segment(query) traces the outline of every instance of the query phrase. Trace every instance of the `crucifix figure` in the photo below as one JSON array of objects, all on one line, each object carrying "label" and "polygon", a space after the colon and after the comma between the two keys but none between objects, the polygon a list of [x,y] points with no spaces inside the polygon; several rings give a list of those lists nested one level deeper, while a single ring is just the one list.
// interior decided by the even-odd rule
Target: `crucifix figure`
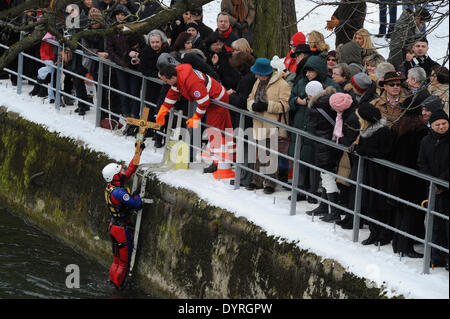
[{"label": "crucifix figure", "polygon": [[138,126],[139,130],[136,136],[136,147],[134,159],[133,164],[135,165],[139,165],[141,152],[140,148],[144,140],[146,129],[153,129],[160,130],[161,126],[156,123],[147,121],[149,113],[149,107],[144,107],[142,114],[141,119],[129,118],[126,119],[126,123],[130,125]]}]

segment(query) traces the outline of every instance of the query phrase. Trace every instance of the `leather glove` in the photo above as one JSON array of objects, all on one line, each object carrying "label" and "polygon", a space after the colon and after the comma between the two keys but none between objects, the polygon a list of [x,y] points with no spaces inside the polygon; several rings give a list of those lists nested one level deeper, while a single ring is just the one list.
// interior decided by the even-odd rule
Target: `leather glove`
[{"label": "leather glove", "polygon": [[256,112],[263,112],[267,111],[268,107],[268,104],[263,102],[254,102],[252,106],[252,110]]},{"label": "leather glove", "polygon": [[331,20],[327,20],[327,24],[326,29],[330,31],[332,31],[335,27],[339,26],[340,22],[334,15]]},{"label": "leather glove", "polygon": [[202,119],[200,118],[195,114],[194,115],[194,116],[186,121],[186,123],[189,129],[190,128],[198,128],[198,122]]},{"label": "leather glove", "polygon": [[236,21],[235,26],[238,30],[242,30],[248,28],[248,24],[244,21],[245,22],[237,22]]},{"label": "leather glove", "polygon": [[[144,141],[141,143],[140,148],[142,152],[146,147],[145,142],[144,144],[145,140],[144,138]],[[137,141],[135,144],[135,148],[137,145]]]},{"label": "leather glove", "polygon": [[139,187],[133,192],[132,196],[133,194],[134,197],[139,195],[141,190],[140,191],[140,187]]},{"label": "leather glove", "polygon": [[354,153],[356,150],[357,144],[352,144],[348,149],[349,153]]},{"label": "leather glove", "polygon": [[169,111],[169,108],[165,107],[166,106],[161,106],[161,107],[156,117],[156,123],[160,125],[160,126],[164,126],[165,122],[165,117]]}]

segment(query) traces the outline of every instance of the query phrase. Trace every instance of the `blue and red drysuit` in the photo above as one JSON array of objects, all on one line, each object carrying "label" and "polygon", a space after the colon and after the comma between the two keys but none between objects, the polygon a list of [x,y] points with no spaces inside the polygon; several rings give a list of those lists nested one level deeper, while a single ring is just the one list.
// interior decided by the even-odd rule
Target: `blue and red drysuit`
[{"label": "blue and red drysuit", "polygon": [[112,218],[108,228],[111,238],[114,258],[110,270],[110,280],[117,288],[121,288],[125,280],[129,266],[133,248],[133,229],[130,218],[133,210],[138,210],[142,208],[142,201],[140,196],[130,194],[129,190],[123,187],[128,179],[133,175],[138,167],[133,164],[133,159],[126,169],[114,175],[112,182],[107,185],[105,192],[105,199]]}]

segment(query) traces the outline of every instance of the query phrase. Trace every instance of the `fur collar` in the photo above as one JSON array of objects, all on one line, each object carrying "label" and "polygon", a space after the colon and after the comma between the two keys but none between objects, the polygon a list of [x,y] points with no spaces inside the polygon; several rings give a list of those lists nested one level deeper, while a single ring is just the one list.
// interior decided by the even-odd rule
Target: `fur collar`
[{"label": "fur collar", "polygon": [[310,108],[314,107],[313,106],[321,97],[329,95],[336,93],[336,89],[334,87],[330,86],[328,86],[323,92],[315,96],[310,100],[309,99],[308,106]]},{"label": "fur collar", "polygon": [[370,137],[377,131],[383,127],[387,125],[387,123],[386,119],[382,117],[379,121],[375,123],[370,126],[365,130],[360,132],[361,137],[365,138],[369,138]]}]

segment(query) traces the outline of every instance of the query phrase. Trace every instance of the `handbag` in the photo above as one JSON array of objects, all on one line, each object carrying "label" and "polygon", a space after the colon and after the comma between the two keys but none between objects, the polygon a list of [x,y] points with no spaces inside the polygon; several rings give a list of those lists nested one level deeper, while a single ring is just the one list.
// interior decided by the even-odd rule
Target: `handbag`
[{"label": "handbag", "polygon": [[[350,176],[351,170],[351,166],[349,157],[347,152],[343,152],[343,153],[339,162],[338,167],[337,175],[347,178]],[[351,184],[345,181],[338,178],[337,177],[336,182],[342,184],[346,186],[351,186]]]},{"label": "handbag", "polygon": [[[278,137],[278,152],[286,155],[288,154],[290,142],[290,136],[288,132],[287,137],[279,136]],[[283,103],[282,105],[284,121],[286,125],[289,125],[286,116],[286,114]],[[281,122],[281,113],[278,121]]]}]

